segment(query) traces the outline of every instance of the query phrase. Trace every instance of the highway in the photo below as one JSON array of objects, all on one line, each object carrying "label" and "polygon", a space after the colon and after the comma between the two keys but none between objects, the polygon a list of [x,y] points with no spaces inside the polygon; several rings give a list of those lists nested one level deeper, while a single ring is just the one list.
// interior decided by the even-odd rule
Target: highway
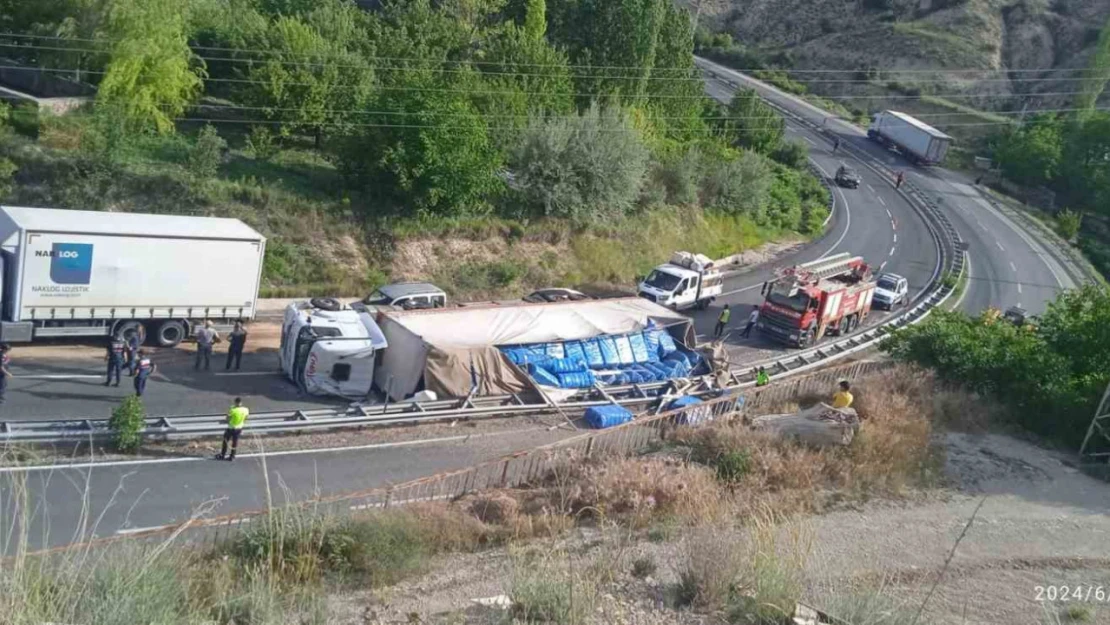
[{"label": "highway", "polygon": [[[843,151],[852,151],[876,160],[891,169],[905,171],[908,179],[917,184],[941,206],[969,246],[970,282],[960,309],[974,314],[989,306],[1004,308],[1018,304],[1033,314],[1042,313],[1046,305],[1061,289],[1074,288],[1081,278],[1069,274],[1046,250],[1043,244],[990,205],[977,190],[973,181],[962,174],[938,167],[928,168],[915,167],[898,155],[868,139],[864,130],[832,114],[763,82],[704,59],[697,59],[698,65],[756,90],[763,98],[841,138]],[[722,88],[720,81],[711,81],[710,93]]]},{"label": "highway", "polygon": [[[56,545],[95,535],[106,536],[181,521],[206,502],[217,502],[215,511],[221,514],[264,507],[269,492],[277,502],[377,486],[457,467],[566,436],[568,431],[539,429],[522,422],[519,430],[484,439],[428,441],[344,450],[295,452],[261,458],[243,457],[232,465],[195,456],[177,456],[133,463],[99,465],[93,468],[77,464],[27,472],[6,471],[0,479],[0,520],[9,525],[14,504],[21,499],[19,484],[26,485],[26,501],[34,511],[31,521],[33,545]],[[773,88],[751,81],[761,94],[790,111],[833,129],[846,144],[835,155],[827,137],[791,121],[788,128],[789,138],[808,144],[814,164],[830,178],[842,161],[854,167],[864,179],[858,190],[834,188],[835,210],[825,235],[778,263],[804,262],[842,251],[862,255],[878,270],[900,274],[909,280],[912,294],[924,288],[937,267],[937,250],[924,222],[892,186],[892,179],[855,158],[856,152],[908,173],[911,179],[937,198],[970,246],[972,279],[961,307],[972,313],[990,305],[1003,307],[1019,303],[1035,313],[1060,289],[1076,283],[1034,239],[984,202],[970,181],[942,169],[915,169],[873,143],[858,129]],[[150,385],[146,399],[149,413],[157,415],[224,411],[232,396],[242,395],[254,411],[335,403],[303,396],[276,373],[276,355],[271,348],[247,355],[241,375],[193,372],[188,350],[162,350],[155,355],[163,370]],[[104,416],[128,389],[102,387],[100,351],[90,348],[62,349],[51,358],[21,357],[19,348],[13,356],[14,379],[0,418],[44,418]],[[752,362],[784,351],[753,333],[751,340],[738,337],[751,307],[759,301],[759,286],[771,276],[767,267],[729,278],[725,296],[709,309],[692,315],[700,337],[708,338],[723,303],[735,307],[728,339],[734,361]],[[706,84],[711,96],[727,102],[731,89],[716,80]],[[888,314],[876,313],[873,322]]]}]

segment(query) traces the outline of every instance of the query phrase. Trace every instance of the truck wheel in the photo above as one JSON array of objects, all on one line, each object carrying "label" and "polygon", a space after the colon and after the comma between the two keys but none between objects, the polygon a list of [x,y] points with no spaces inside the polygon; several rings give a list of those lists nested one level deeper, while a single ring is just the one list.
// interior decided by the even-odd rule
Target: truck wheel
[{"label": "truck wheel", "polygon": [[116,326],[114,336],[126,344],[132,335],[138,335],[140,344],[144,344],[146,337],[146,333],[145,328],[140,321],[131,320],[121,322]]},{"label": "truck wheel", "polygon": [[155,334],[155,339],[158,345],[162,347],[173,347],[179,344],[185,337],[187,333],[186,327],[181,321],[174,320],[164,322],[159,325]]},{"label": "truck wheel", "polygon": [[816,337],[815,330],[811,328],[802,335],[799,340],[799,347],[804,348],[814,344]]},{"label": "truck wheel", "polygon": [[710,302],[707,298],[696,302],[696,308],[699,310],[704,310],[708,308]]}]

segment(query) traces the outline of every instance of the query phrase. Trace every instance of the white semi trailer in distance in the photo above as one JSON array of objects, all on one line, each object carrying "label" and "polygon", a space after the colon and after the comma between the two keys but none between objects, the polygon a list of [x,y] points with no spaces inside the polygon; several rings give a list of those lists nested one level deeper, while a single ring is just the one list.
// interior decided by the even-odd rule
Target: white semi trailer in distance
[{"label": "white semi trailer in distance", "polygon": [[868,137],[886,146],[896,148],[908,159],[917,164],[926,165],[937,165],[944,161],[953,138],[939,130],[905,113],[887,110],[876,114],[868,130]]},{"label": "white semi trailer in distance", "polygon": [[254,318],[265,248],[265,238],[237,219],[14,207],[2,206],[0,216],[0,342],[25,342],[47,337],[129,336],[136,333],[160,346],[173,346],[188,337],[195,326],[207,319],[221,325]]}]

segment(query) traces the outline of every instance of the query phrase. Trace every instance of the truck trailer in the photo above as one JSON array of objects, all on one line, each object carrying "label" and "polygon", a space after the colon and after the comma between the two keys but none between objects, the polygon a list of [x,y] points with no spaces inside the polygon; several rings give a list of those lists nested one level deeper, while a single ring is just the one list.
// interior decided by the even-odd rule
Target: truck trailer
[{"label": "truck trailer", "polygon": [[952,138],[939,130],[911,116],[900,112],[887,110],[876,114],[868,130],[868,137],[888,148],[896,148],[908,159],[919,165],[937,165],[943,161],[952,142]]},{"label": "truck trailer", "polygon": [[257,232],[235,219],[1,206],[0,217],[0,342],[25,342],[48,337],[116,336],[125,339],[136,333],[160,346],[173,346],[189,336],[197,325],[208,319],[219,325],[254,318],[266,240]]},{"label": "truck trailer", "polygon": [[764,285],[765,300],[761,307],[757,327],[764,334],[777,341],[803,348],[814,344],[826,335],[845,335],[856,329],[870,313],[876,286],[871,270],[862,258],[843,253],[813,262],[776,270],[776,278]]}]

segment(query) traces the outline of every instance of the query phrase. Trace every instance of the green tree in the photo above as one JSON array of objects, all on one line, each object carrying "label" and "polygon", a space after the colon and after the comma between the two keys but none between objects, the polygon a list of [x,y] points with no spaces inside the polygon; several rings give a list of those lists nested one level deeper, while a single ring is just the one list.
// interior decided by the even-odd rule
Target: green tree
[{"label": "green tree", "polygon": [[1058,186],[1066,195],[1070,205],[1084,209],[1099,212],[1105,215],[1110,213],[1110,115],[1100,112],[1090,114],[1083,119],[1071,124],[1067,132],[1060,169]]},{"label": "green tree", "polygon": [[742,89],[737,91],[727,108],[722,111],[718,125],[721,136],[732,145],[753,150],[763,155],[770,155],[780,148],[785,136],[785,122],[770,106],[762,100],[754,90]]},{"label": "green tree", "polygon": [[215,128],[210,124],[206,124],[199,133],[196,141],[189,151],[188,160],[188,169],[193,176],[200,180],[206,180],[212,178],[217,174],[224,150],[227,146],[226,141],[220,137]]},{"label": "green tree", "polygon": [[203,64],[188,47],[187,16],[188,4],[175,0],[110,0],[107,10],[107,22],[103,32],[109,51],[109,60],[97,94],[98,103],[112,104],[122,113],[129,124],[137,128],[164,133],[174,132],[174,118],[179,117],[200,93],[205,73]]},{"label": "green tree", "polygon": [[[510,23],[499,32],[491,35],[485,49],[486,63],[480,66],[485,84],[474,99],[476,104],[493,124],[499,127],[524,127],[530,114],[567,114],[574,111],[573,84],[565,54],[549,45],[544,38],[534,39],[524,30]],[[511,133],[501,132],[497,137],[503,140],[511,139]]]},{"label": "green tree", "polygon": [[242,93],[243,99],[251,106],[260,107],[267,118],[283,122],[279,127],[282,134],[305,132],[314,135],[318,148],[327,130],[345,134],[361,118],[357,112],[370,97],[374,79],[373,72],[361,48],[366,34],[356,7],[329,0],[302,17],[280,16],[272,22],[259,46],[267,52],[265,60],[250,69],[248,83]]},{"label": "green tree", "polygon": [[701,193],[702,203],[705,207],[735,214],[747,216],[760,223],[765,221],[764,211],[770,198],[773,173],[766,159],[755,153],[748,150],[742,150],[736,158],[717,163],[703,181]]},{"label": "green tree", "polygon": [[531,214],[569,218],[583,224],[619,217],[633,207],[643,183],[648,163],[648,152],[628,118],[619,108],[611,107],[603,110],[595,104],[575,118],[535,118],[521,135],[518,143],[510,152],[509,165],[517,198]]},{"label": "green tree", "polygon": [[694,36],[688,12],[673,2],[664,2],[653,65],[646,89],[651,111],[665,121],[664,127],[668,136],[682,140],[691,140],[704,136],[706,125],[702,115],[705,105],[704,82],[694,63]]},{"label": "green tree", "polygon": [[1053,181],[1059,173],[1064,146],[1064,122],[1053,115],[1043,115],[1035,118],[1023,128],[1010,130],[999,140],[995,149],[995,158],[1008,178],[1021,184],[1031,185],[1044,185]]},{"label": "green tree", "polygon": [[[464,94],[436,89],[436,79],[426,72],[418,83],[411,72],[407,83],[414,89],[382,92],[370,105],[375,113],[366,115],[367,125],[345,141],[341,154],[341,164],[349,179],[361,182],[369,197],[384,202],[395,209],[410,207],[421,213],[439,215],[482,212],[488,211],[488,202],[503,186],[497,174],[502,159],[490,140],[486,121]],[[476,76],[455,83],[459,87],[476,82]]]},{"label": "green tree", "polygon": [[1083,119],[1095,111],[1098,100],[1103,93],[1110,78],[1110,18],[1101,30],[1095,49],[1082,85],[1081,93],[1076,96],[1076,108],[1080,109],[1079,118]]},{"label": "green tree", "polygon": [[525,15],[524,30],[525,35],[530,39],[537,41],[544,38],[547,29],[546,4],[546,0],[527,0],[527,6]]}]

